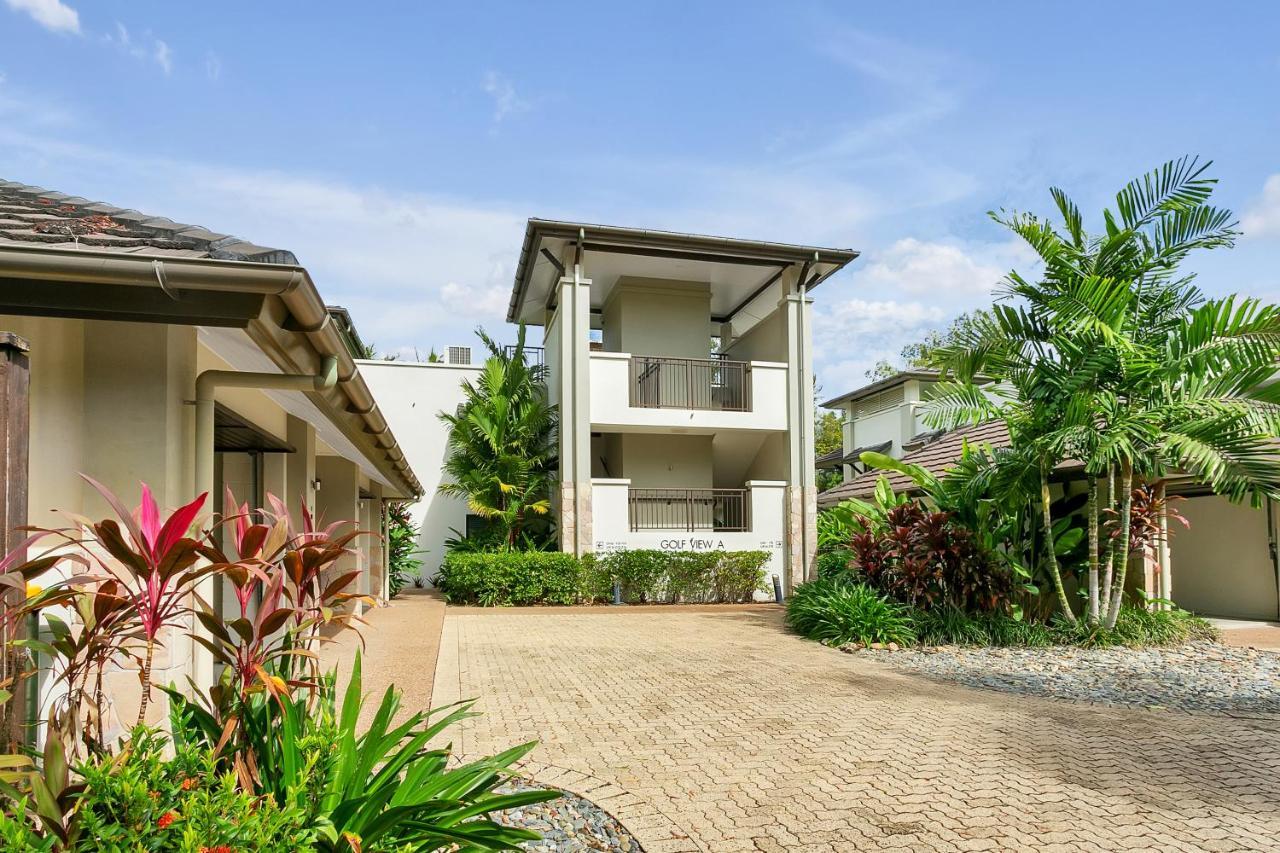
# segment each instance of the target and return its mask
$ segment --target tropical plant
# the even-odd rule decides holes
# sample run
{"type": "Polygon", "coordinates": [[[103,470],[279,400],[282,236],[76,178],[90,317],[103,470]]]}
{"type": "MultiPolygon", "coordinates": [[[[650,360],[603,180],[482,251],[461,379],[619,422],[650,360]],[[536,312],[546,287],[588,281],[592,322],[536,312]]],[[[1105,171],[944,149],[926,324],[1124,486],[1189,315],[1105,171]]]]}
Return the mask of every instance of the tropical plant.
{"type": "Polygon", "coordinates": [[[881,526],[868,525],[868,530],[853,535],[849,544],[860,577],[867,584],[893,599],[920,609],[949,605],[967,612],[1007,611],[1016,587],[1014,578],[993,553],[983,548],[973,533],[955,522],[950,512],[928,512],[918,503],[912,502],[892,508],[881,526]]]}
{"type": "MultiPolygon", "coordinates": [[[[1086,622],[1114,628],[1124,599],[1134,479],[1158,482],[1172,471],[1185,471],[1233,500],[1278,494],[1280,463],[1269,442],[1280,427],[1280,389],[1266,385],[1280,359],[1280,309],[1248,299],[1207,300],[1178,266],[1194,250],[1230,247],[1238,234],[1231,212],[1207,204],[1216,182],[1195,158],[1181,158],[1130,183],[1116,195],[1116,208],[1103,210],[1103,232],[1089,235],[1078,207],[1058,188],[1051,191],[1063,228],[1029,213],[992,212],[992,217],[1026,241],[1037,253],[1044,270],[1034,283],[1015,271],[1006,276],[1001,303],[950,344],[934,350],[934,364],[955,376],[937,386],[926,417],[931,426],[948,427],[1000,418],[1007,425],[1012,446],[999,458],[1006,481],[1037,479],[1042,530],[1052,530],[1049,476],[1066,459],[1080,460],[1089,479],[1086,622]],[[1113,511],[1119,535],[1104,537],[1100,520],[1113,511]],[[973,381],[981,373],[997,381],[994,392],[983,393],[973,381]]],[[[1063,584],[1053,547],[1044,550],[1062,617],[1072,624],[1077,618],[1063,584]]]]}
{"type": "MultiPolygon", "coordinates": [[[[129,512],[115,494],[93,478],[85,476],[85,480],[101,495],[116,513],[117,518],[91,522],[87,519],[77,519],[82,534],[62,531],[68,540],[79,547],[81,552],[96,563],[104,578],[109,579],[113,593],[126,600],[141,632],[142,664],[139,674],[142,690],[137,721],[140,725],[145,719],[151,691],[151,669],[158,637],[163,628],[178,626],[188,611],[186,603],[199,581],[213,570],[210,566],[197,566],[200,556],[200,543],[187,535],[207,497],[205,493],[162,519],[157,502],[146,484],[141,486],[141,501],[135,510],[129,512]]],[[[122,644],[129,637],[123,632],[115,636],[122,644]]]]}
{"type": "Polygon", "coordinates": [[[554,431],[557,411],[547,400],[544,365],[530,363],[525,356],[525,326],[520,326],[516,345],[510,351],[495,342],[480,328],[476,333],[490,352],[476,380],[463,380],[464,400],[455,412],[442,412],[439,416],[449,427],[449,454],[444,467],[449,479],[438,488],[441,493],[466,498],[470,511],[488,521],[507,550],[515,548],[527,532],[549,539],[550,488],[555,467],[554,431]]]}
{"type": "Polygon", "coordinates": [[[787,601],[786,619],[788,627],[805,637],[832,645],[839,645],[856,642],[868,645],[875,643],[907,645],[915,641],[910,612],[906,606],[888,599],[869,586],[840,579],[820,579],[797,586],[787,601]]]}
{"type": "MultiPolygon", "coordinates": [[[[326,677],[315,700],[300,691],[257,705],[263,724],[253,726],[253,754],[260,763],[250,790],[286,808],[303,808],[318,831],[314,849],[333,851],[377,851],[469,849],[476,850],[515,850],[521,842],[538,839],[537,833],[499,825],[486,817],[490,814],[558,797],[558,791],[535,790],[504,794],[494,792],[511,774],[511,767],[536,745],[529,742],[488,758],[450,767],[451,749],[428,747],[447,727],[474,715],[469,702],[401,718],[399,693],[389,686],[363,733],[358,724],[363,706],[361,661],[358,653],[342,701],[338,703],[331,676],[326,677]]],[[[173,695],[173,725],[178,743],[218,750],[223,729],[208,711],[173,695]]]]}
{"type": "Polygon", "coordinates": [[[397,502],[391,504],[388,511],[387,529],[388,533],[388,582],[390,597],[394,598],[404,587],[421,577],[421,568],[424,562],[416,556],[425,552],[417,548],[418,527],[413,523],[407,503],[397,502]]]}
{"type": "MultiPolygon", "coordinates": [[[[126,512],[117,497],[95,483],[120,518],[95,523],[79,518],[77,531],[58,531],[68,552],[27,559],[16,552],[0,560],[5,585],[31,579],[62,560],[97,565],[99,574],[77,575],[30,592],[22,613],[53,603],[73,606],[78,626],[45,614],[53,639],[40,648],[55,657],[72,706],[96,705],[96,721],[82,730],[50,725],[40,761],[16,754],[0,756],[0,838],[17,850],[149,849],[194,851],[210,844],[246,849],[381,851],[461,849],[513,850],[536,833],[499,826],[488,815],[559,795],[549,791],[494,792],[533,744],[453,768],[449,749],[427,746],[446,727],[469,715],[469,704],[400,718],[399,696],[389,687],[367,730],[356,731],[362,703],[359,657],[339,711],[333,676],[318,673],[314,649],[327,626],[357,624],[342,608],[361,597],[346,591],[355,575],[332,571],[357,533],[341,522],[319,529],[304,510],[301,530],[295,530],[281,502],[270,497],[271,510],[250,511],[227,494],[230,513],[213,528],[188,537],[199,500],[163,519],[147,487],[137,513],[126,512]],[[174,739],[172,760],[158,739],[141,724],[117,744],[106,744],[101,721],[101,674],[132,656],[142,666],[169,635],[153,628],[175,625],[190,611],[174,598],[208,574],[226,579],[234,588],[240,612],[228,618],[196,597],[201,630],[192,637],[212,653],[220,671],[212,685],[167,686],[174,739]],[[72,765],[63,739],[91,747],[89,759],[72,765]],[[195,569],[192,554],[208,563],[195,569]]],[[[13,641],[35,647],[40,640],[13,641]]]]}

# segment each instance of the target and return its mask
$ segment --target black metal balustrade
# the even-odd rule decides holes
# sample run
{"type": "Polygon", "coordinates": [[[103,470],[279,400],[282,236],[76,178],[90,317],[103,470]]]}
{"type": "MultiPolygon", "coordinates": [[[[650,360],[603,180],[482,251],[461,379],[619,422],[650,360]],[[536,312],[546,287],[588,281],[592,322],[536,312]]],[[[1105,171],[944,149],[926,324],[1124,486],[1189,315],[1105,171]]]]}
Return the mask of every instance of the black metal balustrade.
{"type": "MultiPolygon", "coordinates": [[[[526,364],[534,366],[543,366],[545,358],[545,351],[543,347],[525,346],[523,349],[523,353],[526,364]]],[[[504,345],[504,354],[509,358],[514,357],[517,349],[515,345],[504,345]]]]}
{"type": "Polygon", "coordinates": [[[752,411],[750,363],[719,358],[704,359],[633,355],[630,361],[630,400],[633,407],[656,408],[672,408],[727,411],[752,411]]]}
{"type": "Polygon", "coordinates": [[[629,520],[631,531],[660,530],[740,532],[751,530],[749,490],[742,489],[631,488],[628,495],[629,520]]]}

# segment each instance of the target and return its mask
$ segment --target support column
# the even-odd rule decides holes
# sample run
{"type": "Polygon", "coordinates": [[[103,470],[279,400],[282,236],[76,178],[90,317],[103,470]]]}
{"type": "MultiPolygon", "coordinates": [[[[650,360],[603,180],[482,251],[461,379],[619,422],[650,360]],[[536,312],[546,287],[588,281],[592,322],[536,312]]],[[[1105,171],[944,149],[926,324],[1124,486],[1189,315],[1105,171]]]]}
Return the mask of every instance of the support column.
{"type": "MultiPolygon", "coordinates": [[[[28,345],[25,340],[10,332],[0,332],[0,556],[13,551],[25,534],[17,529],[27,524],[30,420],[29,416],[30,380],[28,345]]],[[[0,718],[6,725],[0,736],[0,749],[15,753],[23,741],[24,726],[35,721],[26,719],[27,699],[14,683],[9,683],[13,696],[0,718]]],[[[16,679],[22,665],[19,651],[7,645],[9,641],[23,638],[25,631],[21,620],[15,620],[11,633],[7,628],[0,636],[0,679],[16,679]]],[[[0,604],[5,610],[22,604],[23,592],[6,586],[0,593],[0,604]]],[[[32,686],[23,682],[25,690],[32,686]]]]}
{"type": "Polygon", "coordinates": [[[368,502],[369,512],[369,521],[364,529],[370,531],[369,546],[371,581],[371,594],[384,601],[390,598],[389,581],[389,571],[386,521],[385,517],[384,488],[381,483],[370,480],[369,489],[372,496],[368,502]]]}
{"type": "MultiPolygon", "coordinates": [[[[1157,545],[1157,551],[1159,563],[1159,581],[1158,596],[1165,601],[1160,605],[1160,609],[1167,610],[1172,609],[1172,582],[1170,558],[1169,530],[1167,509],[1162,509],[1159,520],[1160,539],[1157,545]]],[[[1167,500],[1166,485],[1162,482],[1159,486],[1158,496],[1162,500],[1167,500]]]]}
{"type": "MultiPolygon", "coordinates": [[[[325,455],[315,458],[315,472],[320,485],[315,494],[315,511],[318,524],[322,526],[338,521],[360,523],[359,468],[356,463],[342,457],[325,455]]],[[[322,582],[322,587],[341,575],[361,568],[358,545],[352,545],[352,553],[346,554],[328,569],[322,582]]],[[[363,577],[347,588],[348,592],[364,591],[367,585],[367,578],[363,577]]]]}
{"type": "Polygon", "coordinates": [[[814,464],[814,401],[812,355],[812,301],[803,291],[803,286],[794,268],[786,273],[786,294],[780,307],[785,313],[786,346],[788,370],[788,421],[789,455],[787,501],[787,590],[813,578],[816,552],[817,491],[814,464]]]}
{"type": "Polygon", "coordinates": [[[266,495],[270,494],[282,499],[286,496],[288,491],[287,474],[289,463],[289,458],[292,454],[271,452],[262,454],[261,470],[262,474],[262,499],[261,506],[269,508],[269,504],[266,500],[266,495]]]}
{"type": "Polygon", "coordinates": [[[286,490],[283,496],[296,528],[300,529],[302,522],[300,507],[304,502],[314,517],[315,505],[313,486],[316,477],[315,430],[311,423],[289,414],[286,423],[286,440],[297,451],[290,455],[286,467],[286,490]]]}
{"type": "Polygon", "coordinates": [[[581,265],[574,264],[572,275],[560,278],[558,306],[559,425],[560,482],[559,487],[559,536],[561,551],[579,556],[592,550],[590,431],[590,280],[583,278],[581,265]]]}

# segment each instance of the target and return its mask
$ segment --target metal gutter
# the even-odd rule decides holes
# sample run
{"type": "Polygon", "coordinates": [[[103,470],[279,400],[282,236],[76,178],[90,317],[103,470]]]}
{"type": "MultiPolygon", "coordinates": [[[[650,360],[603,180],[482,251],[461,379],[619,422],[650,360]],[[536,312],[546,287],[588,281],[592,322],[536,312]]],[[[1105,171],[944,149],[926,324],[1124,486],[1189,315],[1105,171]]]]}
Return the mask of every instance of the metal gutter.
{"type": "Polygon", "coordinates": [[[404,456],[334,324],[307,270],[300,266],[208,259],[176,258],[84,250],[0,247],[0,277],[124,285],[161,289],[177,300],[184,290],[250,293],[279,298],[292,320],[283,331],[301,337],[315,353],[317,363],[332,355],[336,362],[336,386],[348,400],[341,414],[360,416],[368,444],[364,449],[374,463],[408,495],[419,497],[424,491],[404,456]]]}

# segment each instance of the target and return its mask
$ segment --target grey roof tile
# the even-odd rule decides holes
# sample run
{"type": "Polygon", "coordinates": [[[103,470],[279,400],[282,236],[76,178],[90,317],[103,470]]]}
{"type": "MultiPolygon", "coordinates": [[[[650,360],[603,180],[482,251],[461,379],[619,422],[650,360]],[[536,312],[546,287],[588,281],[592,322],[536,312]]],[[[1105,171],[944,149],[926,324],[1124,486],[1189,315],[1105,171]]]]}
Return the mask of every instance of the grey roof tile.
{"type": "Polygon", "coordinates": [[[180,223],[173,220],[12,181],[0,180],[0,243],[10,246],[24,243],[46,247],[100,251],[114,251],[170,257],[210,258],[290,265],[297,265],[297,258],[287,250],[267,247],[214,231],[199,225],[180,223]]]}

